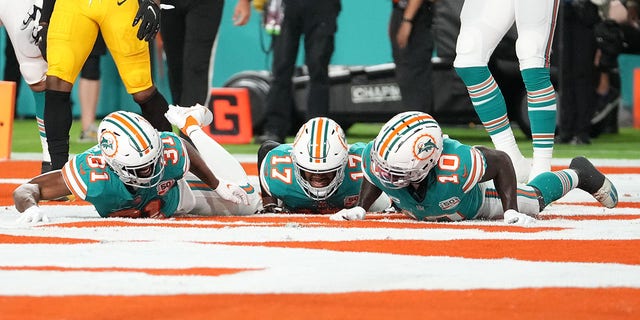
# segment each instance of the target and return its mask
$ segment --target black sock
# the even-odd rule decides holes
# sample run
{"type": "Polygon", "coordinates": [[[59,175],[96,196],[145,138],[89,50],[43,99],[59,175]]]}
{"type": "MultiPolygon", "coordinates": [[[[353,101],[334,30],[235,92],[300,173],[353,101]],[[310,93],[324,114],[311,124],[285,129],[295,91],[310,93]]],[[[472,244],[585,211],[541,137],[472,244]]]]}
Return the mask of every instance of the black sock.
{"type": "Polygon", "coordinates": [[[68,160],[69,156],[69,133],[72,122],[72,116],[70,92],[55,91],[47,89],[45,93],[45,107],[44,112],[45,130],[47,134],[47,141],[51,158],[51,170],[61,169],[68,160]]]}
{"type": "Polygon", "coordinates": [[[162,95],[156,89],[146,101],[140,102],[136,102],[140,105],[143,117],[147,120],[159,131],[172,131],[172,126],[170,122],[166,119],[164,115],[167,110],[168,112],[168,103],[162,95]]]}

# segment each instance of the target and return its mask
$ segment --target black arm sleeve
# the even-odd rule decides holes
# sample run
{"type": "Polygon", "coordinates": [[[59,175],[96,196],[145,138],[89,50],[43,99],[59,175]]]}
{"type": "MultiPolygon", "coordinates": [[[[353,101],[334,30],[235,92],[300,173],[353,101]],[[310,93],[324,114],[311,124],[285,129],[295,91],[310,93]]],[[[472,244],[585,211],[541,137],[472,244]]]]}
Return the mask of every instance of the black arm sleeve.
{"type": "Polygon", "coordinates": [[[257,163],[258,169],[261,168],[261,165],[268,152],[277,147],[281,144],[272,140],[268,140],[261,144],[261,145],[258,151],[258,161],[257,163]]]}
{"type": "MultiPolygon", "coordinates": [[[[266,140],[268,141],[263,142],[260,147],[258,151],[258,163],[257,161],[258,170],[260,170],[262,163],[268,152],[280,145],[280,143],[270,140],[266,140]]],[[[260,186],[262,194],[263,202],[264,204],[269,203],[275,203],[275,199],[267,191],[266,193],[266,188],[262,184],[262,180],[260,180],[260,186]]]]}
{"type": "Polygon", "coordinates": [[[39,23],[49,23],[53,10],[56,0],[43,0],[43,4],[42,11],[39,23]]]}

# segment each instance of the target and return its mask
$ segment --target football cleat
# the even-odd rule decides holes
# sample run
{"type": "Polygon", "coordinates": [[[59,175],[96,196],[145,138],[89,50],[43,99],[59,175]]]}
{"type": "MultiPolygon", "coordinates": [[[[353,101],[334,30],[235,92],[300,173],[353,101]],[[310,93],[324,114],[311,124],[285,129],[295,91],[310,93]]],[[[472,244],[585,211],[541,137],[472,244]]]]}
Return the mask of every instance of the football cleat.
{"type": "Polygon", "coordinates": [[[579,181],[577,187],[589,193],[604,206],[608,208],[614,208],[618,202],[618,194],[614,185],[598,170],[593,165],[589,160],[584,157],[577,157],[572,159],[569,168],[574,170],[577,172],[579,181]]]}
{"type": "Polygon", "coordinates": [[[208,108],[199,104],[197,104],[191,107],[183,107],[172,105],[169,106],[169,110],[165,113],[165,117],[169,120],[169,122],[178,127],[187,136],[196,129],[210,124],[213,119],[213,114],[208,108]]]}

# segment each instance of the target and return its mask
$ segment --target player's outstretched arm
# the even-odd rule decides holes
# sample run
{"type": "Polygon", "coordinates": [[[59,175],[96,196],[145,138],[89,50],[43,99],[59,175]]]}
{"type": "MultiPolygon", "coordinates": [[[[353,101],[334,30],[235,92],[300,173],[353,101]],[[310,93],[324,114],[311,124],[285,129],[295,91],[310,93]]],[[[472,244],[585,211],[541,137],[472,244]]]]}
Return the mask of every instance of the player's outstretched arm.
{"type": "Polygon", "coordinates": [[[245,191],[237,185],[217,178],[207,165],[196,148],[184,140],[182,141],[186,148],[190,161],[190,171],[211,188],[215,190],[223,199],[236,203],[242,203],[248,206],[248,197],[246,191],[245,191]]]}
{"type": "Polygon", "coordinates": [[[358,205],[366,210],[369,210],[378,197],[382,194],[382,190],[381,190],[367,179],[365,178],[362,183],[359,195],[358,205]]]}
{"type": "Polygon", "coordinates": [[[363,179],[360,190],[358,203],[355,207],[342,209],[336,213],[330,216],[330,220],[362,220],[365,218],[366,212],[373,204],[378,197],[382,194],[382,191],[376,186],[370,182],[366,179],[363,179]]]}
{"type": "Polygon", "coordinates": [[[72,194],[66,185],[63,178],[60,170],[56,170],[40,175],[21,185],[14,190],[13,195],[16,208],[19,212],[23,212],[32,206],[36,206],[40,200],[51,200],[72,194]]]}
{"type": "MultiPolygon", "coordinates": [[[[274,213],[281,212],[284,210],[277,205],[277,199],[273,197],[268,188],[264,184],[263,180],[261,177],[260,182],[261,193],[263,205],[263,209],[261,213],[274,213]]],[[[280,143],[273,141],[269,140],[262,143],[258,151],[258,156],[257,165],[260,170],[262,170],[262,164],[267,156],[269,152],[280,145],[280,143]]],[[[260,176],[263,177],[262,173],[260,176]]]]}
{"type": "Polygon", "coordinates": [[[501,199],[504,211],[511,209],[518,211],[517,200],[517,184],[515,171],[509,157],[505,152],[481,146],[475,146],[476,149],[482,152],[486,161],[486,166],[485,173],[480,182],[483,182],[493,180],[496,189],[501,199]]]}

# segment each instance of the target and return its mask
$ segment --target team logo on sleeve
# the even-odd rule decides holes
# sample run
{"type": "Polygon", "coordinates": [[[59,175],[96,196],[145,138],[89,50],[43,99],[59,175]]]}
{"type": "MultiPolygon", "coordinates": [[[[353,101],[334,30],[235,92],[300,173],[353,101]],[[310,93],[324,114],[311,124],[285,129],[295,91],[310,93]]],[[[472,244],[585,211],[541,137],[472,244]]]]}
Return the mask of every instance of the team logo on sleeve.
{"type": "Polygon", "coordinates": [[[344,198],[344,206],[348,208],[349,207],[355,206],[357,204],[359,197],[359,195],[352,195],[344,198]]]}
{"type": "Polygon", "coordinates": [[[420,160],[424,160],[429,158],[432,154],[438,150],[438,146],[436,145],[435,140],[430,134],[424,134],[417,138],[414,142],[413,151],[414,157],[420,160]]]}
{"type": "Polygon", "coordinates": [[[438,204],[441,209],[445,211],[448,210],[450,210],[456,207],[460,204],[461,201],[460,198],[456,197],[451,197],[451,198],[441,201],[438,204]]]}
{"type": "Polygon", "coordinates": [[[175,180],[171,179],[172,180],[163,181],[157,185],[157,193],[159,196],[163,196],[164,195],[174,186],[175,182],[175,180]]]}
{"type": "Polygon", "coordinates": [[[99,144],[102,151],[103,155],[108,157],[111,158],[116,154],[118,148],[116,136],[113,133],[109,131],[105,131],[100,135],[99,144]]]}

